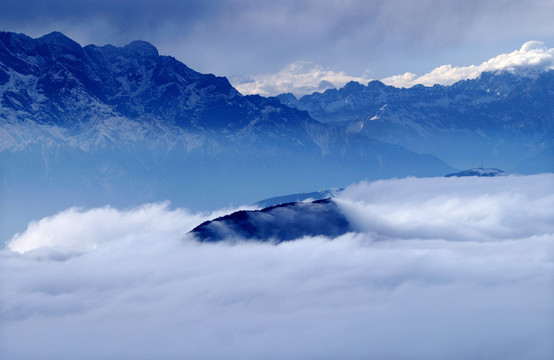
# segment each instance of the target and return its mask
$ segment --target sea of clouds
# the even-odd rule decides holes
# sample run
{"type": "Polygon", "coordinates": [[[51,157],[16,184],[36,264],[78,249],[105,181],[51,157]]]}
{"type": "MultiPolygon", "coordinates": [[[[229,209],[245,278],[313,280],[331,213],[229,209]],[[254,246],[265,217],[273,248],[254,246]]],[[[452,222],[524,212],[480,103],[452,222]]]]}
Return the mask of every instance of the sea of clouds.
{"type": "Polygon", "coordinates": [[[335,200],[356,231],[336,238],[314,237],[278,244],[251,242],[198,243],[186,233],[205,219],[222,214],[195,214],[183,209],[173,209],[168,203],[150,204],[124,211],[112,208],[71,209],[30,224],[26,232],[16,235],[0,253],[0,359],[421,359],[553,359],[554,353],[554,174],[489,178],[456,178],[398,179],[350,185],[335,200]]]}

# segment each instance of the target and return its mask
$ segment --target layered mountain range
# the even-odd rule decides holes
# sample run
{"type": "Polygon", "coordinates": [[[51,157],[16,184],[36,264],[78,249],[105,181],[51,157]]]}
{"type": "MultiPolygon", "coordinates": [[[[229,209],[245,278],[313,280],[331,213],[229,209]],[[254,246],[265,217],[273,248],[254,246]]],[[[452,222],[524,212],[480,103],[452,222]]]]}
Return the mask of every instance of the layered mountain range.
{"type": "Polygon", "coordinates": [[[36,39],[22,34],[2,32],[0,38],[0,194],[2,201],[0,219],[4,237],[32,219],[42,217],[71,206],[128,206],[169,199],[176,205],[198,210],[249,203],[272,196],[340,187],[362,180],[410,176],[441,176],[464,168],[483,162],[511,171],[526,158],[531,171],[543,170],[552,149],[552,72],[525,75],[509,74],[483,74],[480,78],[445,87],[398,89],[374,81],[365,86],[353,82],[340,89],[317,93],[297,99],[288,94],[275,98],[242,95],[223,77],[198,73],[172,57],[160,55],[155,47],[147,42],[135,41],[124,47],[87,45],[83,47],[57,31],[36,39]],[[501,163],[508,158],[512,167],[501,163]]]}
{"type": "Polygon", "coordinates": [[[291,93],[278,96],[283,103],[306,111],[317,120],[340,125],[355,133],[362,133],[385,142],[399,144],[415,152],[434,154],[457,168],[470,168],[482,162],[514,172],[527,173],[554,171],[554,71],[540,71],[528,69],[514,69],[495,73],[485,72],[475,79],[460,81],[450,86],[435,85],[431,87],[417,85],[410,88],[398,88],[374,81],[364,85],[352,81],[340,89],[329,89],[322,93],[315,93],[296,99],[291,93]]]}
{"type": "Polygon", "coordinates": [[[247,203],[277,195],[346,185],[359,180],[399,176],[425,176],[442,175],[455,169],[435,157],[411,152],[400,146],[379,141],[364,134],[353,133],[342,127],[317,121],[306,112],[283,104],[276,98],[242,95],[223,77],[198,73],[170,56],[160,56],[155,47],[143,41],[135,41],[124,47],[87,45],[83,47],[57,31],[36,39],[21,34],[2,32],[0,38],[0,147],[2,222],[17,223],[14,218],[36,218],[72,206],[129,206],[151,201],[171,200],[175,205],[203,209],[247,203]]]}

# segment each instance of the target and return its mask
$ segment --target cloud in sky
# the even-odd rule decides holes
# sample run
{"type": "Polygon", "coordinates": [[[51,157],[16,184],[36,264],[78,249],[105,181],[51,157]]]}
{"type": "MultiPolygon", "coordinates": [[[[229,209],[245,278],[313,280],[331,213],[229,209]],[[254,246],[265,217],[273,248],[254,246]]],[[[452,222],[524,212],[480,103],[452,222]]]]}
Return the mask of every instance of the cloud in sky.
{"type": "Polygon", "coordinates": [[[362,83],[367,83],[369,79],[362,77],[349,76],[343,72],[336,72],[332,70],[324,68],[320,65],[308,62],[294,62],[278,72],[274,74],[264,74],[255,76],[252,78],[243,80],[230,78],[230,80],[241,94],[258,94],[264,96],[272,96],[284,93],[292,93],[298,96],[312,93],[316,91],[322,92],[329,88],[340,88],[350,81],[354,81],[362,83]]]}
{"type": "Polygon", "coordinates": [[[461,80],[477,78],[482,72],[529,70],[539,70],[541,71],[554,69],[554,48],[547,48],[543,42],[537,41],[528,41],[521,48],[510,53],[499,55],[484,62],[479,65],[462,66],[458,67],[450,65],[442,65],[423,75],[419,76],[410,72],[385,78],[381,80],[386,84],[398,87],[411,87],[417,84],[431,86],[435,84],[450,85],[461,80]]]}
{"type": "Polygon", "coordinates": [[[183,359],[371,358],[450,359],[550,359],[554,353],[550,337],[554,329],[553,284],[554,206],[554,174],[519,177],[485,178],[406,179],[357,184],[347,188],[336,201],[359,231],[332,239],[316,237],[275,245],[255,243],[198,244],[185,234],[201,216],[158,204],[121,211],[114,209],[68,210],[30,226],[28,231],[12,240],[10,247],[24,252],[0,251],[0,345],[3,359],[59,358],[65,356],[74,359],[183,359]],[[87,245],[73,251],[81,240],[87,245]]]}
{"type": "Polygon", "coordinates": [[[9,0],[0,2],[0,20],[5,30],[27,33],[32,36],[39,36],[55,30],[61,31],[82,44],[94,43],[100,45],[108,43],[121,46],[138,39],[152,42],[162,54],[174,56],[196,70],[228,76],[251,76],[278,72],[290,64],[303,60],[357,77],[369,72],[376,79],[408,71],[423,73],[441,64],[452,63],[453,59],[466,63],[477,63],[487,58],[512,49],[531,39],[554,41],[554,30],[551,25],[552,1],[530,0],[523,2],[515,0],[492,1],[488,0],[449,1],[437,0],[412,1],[396,0],[353,0],[346,2],[327,0],[240,1],[224,0],[191,1],[152,0],[120,1],[90,0],[75,1],[67,0],[9,0]]]}

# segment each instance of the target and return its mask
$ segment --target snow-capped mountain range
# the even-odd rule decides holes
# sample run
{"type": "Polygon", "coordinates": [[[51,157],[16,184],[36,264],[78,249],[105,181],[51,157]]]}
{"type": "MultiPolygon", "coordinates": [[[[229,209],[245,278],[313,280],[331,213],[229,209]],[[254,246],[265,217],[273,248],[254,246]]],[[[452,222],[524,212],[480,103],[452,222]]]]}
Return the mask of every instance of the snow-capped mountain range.
{"type": "Polygon", "coordinates": [[[327,123],[339,124],[353,132],[362,133],[386,142],[398,144],[416,152],[434,154],[457,168],[468,168],[482,162],[504,168],[510,171],[528,173],[554,171],[554,70],[538,71],[523,68],[493,73],[484,71],[477,79],[460,81],[450,86],[435,85],[431,87],[417,85],[410,88],[398,88],[374,81],[364,85],[352,81],[340,89],[329,89],[322,93],[315,93],[296,99],[291,93],[278,96],[283,103],[309,112],[314,118],[327,123]]]}
{"type": "Polygon", "coordinates": [[[308,113],[282,104],[279,99],[242,95],[223,77],[198,73],[170,56],[161,56],[153,45],[140,40],[123,47],[90,45],[83,47],[58,31],[35,39],[22,34],[1,32],[0,40],[0,147],[2,222],[24,224],[30,220],[73,206],[130,206],[146,202],[171,200],[175,205],[198,209],[244,204],[281,194],[304,192],[346,185],[359,180],[399,176],[436,176],[456,170],[436,157],[414,153],[398,145],[386,143],[332,124],[325,124],[312,118],[308,113]]]}
{"type": "MultiPolygon", "coordinates": [[[[19,34],[0,33],[0,82],[2,139],[1,150],[18,151],[41,142],[66,146],[89,152],[147,142],[147,147],[154,148],[161,144],[168,149],[180,146],[188,152],[198,151],[205,155],[227,153],[231,148],[237,151],[255,146],[257,152],[274,152],[277,144],[280,152],[293,150],[317,151],[324,155],[347,154],[354,145],[362,148],[368,144],[367,137],[352,135],[339,127],[325,125],[311,118],[307,113],[283,105],[276,99],[257,96],[241,96],[225,78],[196,72],[172,57],[159,55],[155,47],[146,42],[136,41],[124,47],[87,45],[83,47],[60,33],[55,32],[36,39],[19,34]]],[[[379,144],[385,148],[393,148],[385,144],[379,144]]]]}

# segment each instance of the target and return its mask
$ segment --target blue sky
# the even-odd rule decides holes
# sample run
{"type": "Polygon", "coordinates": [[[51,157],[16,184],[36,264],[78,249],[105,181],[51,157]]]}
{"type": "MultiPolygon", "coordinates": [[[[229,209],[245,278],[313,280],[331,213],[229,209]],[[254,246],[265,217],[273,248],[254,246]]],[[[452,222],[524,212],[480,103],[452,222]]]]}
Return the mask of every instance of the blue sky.
{"type": "Polygon", "coordinates": [[[300,66],[308,73],[323,71],[338,73],[356,79],[380,79],[408,72],[422,75],[441,65],[464,66],[481,63],[500,54],[513,52],[530,40],[542,41],[548,49],[554,47],[554,2],[547,0],[478,0],[456,1],[434,0],[409,1],[405,0],[367,0],[333,1],[324,0],[284,1],[218,1],[122,0],[118,1],[94,0],[7,0],[0,2],[0,20],[2,30],[20,32],[36,37],[55,30],[61,31],[83,45],[91,43],[101,45],[109,43],[121,46],[137,39],[149,41],[157,47],[161,54],[173,56],[197,71],[229,77],[234,85],[249,81],[262,74],[277,74],[293,66],[300,66]]]}

